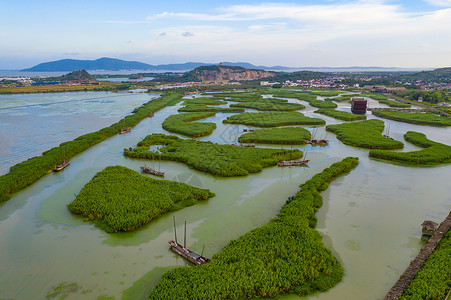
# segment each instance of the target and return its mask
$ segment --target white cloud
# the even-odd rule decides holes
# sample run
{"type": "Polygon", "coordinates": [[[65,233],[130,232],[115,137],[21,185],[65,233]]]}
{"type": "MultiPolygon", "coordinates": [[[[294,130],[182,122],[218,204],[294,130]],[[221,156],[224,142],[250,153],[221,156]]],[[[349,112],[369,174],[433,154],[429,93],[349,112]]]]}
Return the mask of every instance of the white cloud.
{"type": "Polygon", "coordinates": [[[425,0],[429,3],[435,6],[446,7],[451,7],[451,0],[425,0]]]}

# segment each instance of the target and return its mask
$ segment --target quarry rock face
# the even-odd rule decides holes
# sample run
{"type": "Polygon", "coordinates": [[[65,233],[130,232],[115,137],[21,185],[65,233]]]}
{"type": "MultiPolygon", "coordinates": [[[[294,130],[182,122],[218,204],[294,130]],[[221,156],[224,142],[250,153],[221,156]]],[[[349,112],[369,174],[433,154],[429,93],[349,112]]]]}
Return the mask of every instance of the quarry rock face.
{"type": "Polygon", "coordinates": [[[240,80],[252,80],[264,78],[274,76],[275,73],[262,70],[249,70],[245,69],[243,70],[218,67],[219,70],[198,70],[198,77],[203,81],[223,81],[227,80],[231,81],[240,80]]]}

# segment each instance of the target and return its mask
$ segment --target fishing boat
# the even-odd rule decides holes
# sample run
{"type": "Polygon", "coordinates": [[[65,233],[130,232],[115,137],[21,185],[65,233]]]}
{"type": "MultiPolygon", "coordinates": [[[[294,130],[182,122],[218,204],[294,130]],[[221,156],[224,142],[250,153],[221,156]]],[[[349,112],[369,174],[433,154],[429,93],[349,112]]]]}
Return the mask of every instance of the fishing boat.
{"type": "Polygon", "coordinates": [[[390,132],[390,122],[386,128],[385,134],[383,134],[383,137],[388,138],[393,140],[393,138],[391,138],[389,134],[390,132]]]}
{"type": "Polygon", "coordinates": [[[65,160],[64,162],[58,165],[53,168],[53,171],[56,172],[63,170],[65,168],[70,165],[70,161],[69,160],[65,160]]]}
{"type": "Polygon", "coordinates": [[[128,128],[120,129],[119,134],[122,134],[127,133],[131,131],[131,127],[126,127],[128,128]]]}
{"type": "Polygon", "coordinates": [[[154,115],[154,113],[152,111],[149,116],[151,119],[154,115]]]}
{"type": "Polygon", "coordinates": [[[287,166],[304,166],[308,164],[309,160],[289,160],[287,161],[281,161],[277,163],[277,165],[282,167],[287,166]]]}
{"type": "Polygon", "coordinates": [[[142,166],[140,167],[142,171],[142,172],[158,176],[164,177],[165,172],[158,171],[154,169],[147,166],[142,166]]]}
{"type": "Polygon", "coordinates": [[[232,143],[231,145],[235,146],[244,147],[255,147],[255,145],[253,144],[246,145],[244,144],[232,143]]]}
{"type": "MultiPolygon", "coordinates": [[[[200,265],[211,262],[210,261],[210,259],[203,257],[202,254],[200,255],[192,251],[185,247],[186,243],[186,220],[185,223],[185,228],[184,245],[182,245],[177,242],[177,238],[175,221],[175,217],[173,218],[174,222],[174,227],[175,241],[171,239],[168,243],[172,251],[186,259],[192,263],[196,265],[200,265]]],[[[203,254],[203,249],[202,252],[203,254]]]]}
{"type": "Polygon", "coordinates": [[[306,144],[311,144],[313,146],[319,145],[320,146],[327,146],[329,142],[328,140],[324,139],[312,139],[310,140],[306,140],[306,144]]]}
{"type": "Polygon", "coordinates": [[[258,129],[254,129],[246,128],[242,130],[245,132],[250,132],[255,131],[258,129]]]}
{"type": "Polygon", "coordinates": [[[292,160],[291,158],[291,154],[292,148],[291,146],[290,156],[290,160],[284,161],[279,161],[277,164],[277,165],[282,167],[287,166],[307,166],[309,160],[306,159],[307,155],[307,151],[304,156],[301,160],[292,160]]]}

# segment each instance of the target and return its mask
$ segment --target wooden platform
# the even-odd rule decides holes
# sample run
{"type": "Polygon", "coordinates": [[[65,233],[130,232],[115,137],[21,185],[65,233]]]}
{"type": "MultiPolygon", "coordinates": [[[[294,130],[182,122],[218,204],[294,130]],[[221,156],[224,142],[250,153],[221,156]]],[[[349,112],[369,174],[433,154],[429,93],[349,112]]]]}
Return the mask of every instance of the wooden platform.
{"type": "Polygon", "coordinates": [[[432,236],[421,250],[417,257],[412,261],[408,267],[388,293],[383,299],[388,300],[396,299],[401,296],[405,289],[410,283],[415,276],[418,271],[432,253],[438,244],[441,240],[447,233],[451,226],[451,211],[446,219],[442,222],[432,236]]]}

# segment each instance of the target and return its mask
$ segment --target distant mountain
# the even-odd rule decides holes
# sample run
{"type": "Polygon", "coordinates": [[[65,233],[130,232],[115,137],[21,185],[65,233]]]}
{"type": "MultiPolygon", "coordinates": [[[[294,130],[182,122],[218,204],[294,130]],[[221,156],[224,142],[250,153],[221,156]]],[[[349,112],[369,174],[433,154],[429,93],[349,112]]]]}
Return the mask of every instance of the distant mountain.
{"type": "Polygon", "coordinates": [[[35,66],[31,68],[22,70],[20,71],[45,72],[55,72],[60,71],[69,72],[79,70],[107,70],[111,71],[128,70],[147,70],[152,68],[152,66],[147,64],[135,61],[127,61],[116,59],[108,58],[104,57],[96,60],[82,60],[66,59],[50,62],[42,63],[35,66]]]}
{"type": "MultiPolygon", "coordinates": [[[[209,66],[213,64],[209,63],[195,62],[190,62],[178,64],[172,64],[152,65],[136,61],[128,61],[104,57],[96,60],[82,60],[66,59],[38,64],[31,68],[20,70],[31,72],[69,72],[79,70],[94,70],[117,71],[129,70],[152,71],[188,71],[203,66],[209,66]]],[[[249,69],[260,69],[270,71],[299,71],[304,70],[330,72],[379,71],[399,71],[404,70],[399,68],[369,67],[297,67],[275,66],[256,66],[250,63],[244,62],[223,62],[222,66],[237,66],[249,69]]]]}

